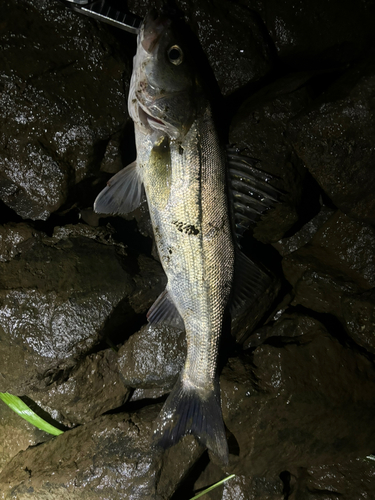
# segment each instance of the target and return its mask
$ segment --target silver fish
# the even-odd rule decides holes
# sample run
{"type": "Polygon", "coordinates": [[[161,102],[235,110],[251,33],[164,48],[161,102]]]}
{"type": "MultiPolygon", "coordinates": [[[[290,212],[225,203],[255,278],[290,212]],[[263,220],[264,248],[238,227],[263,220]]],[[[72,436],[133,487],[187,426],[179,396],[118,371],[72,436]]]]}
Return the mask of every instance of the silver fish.
{"type": "MultiPolygon", "coordinates": [[[[147,319],[152,323],[164,321],[185,326],[187,342],[187,355],[184,367],[160,414],[155,433],[161,445],[167,447],[174,444],[185,434],[192,433],[209,449],[224,462],[228,463],[228,449],[220,404],[220,393],[217,373],[217,358],[219,341],[223,328],[223,320],[232,291],[234,276],[235,255],[241,255],[235,248],[228,207],[225,160],[212,117],[209,101],[205,94],[195,62],[178,26],[167,17],[152,12],[147,15],[139,33],[128,102],[129,113],[134,121],[137,153],[137,160],[112,178],[95,201],[94,210],[100,213],[128,213],[139,205],[144,187],[156,242],[161,262],[168,279],[167,288],[150,309],[147,319]]],[[[245,272],[252,269],[252,262],[241,256],[245,272]]]]}

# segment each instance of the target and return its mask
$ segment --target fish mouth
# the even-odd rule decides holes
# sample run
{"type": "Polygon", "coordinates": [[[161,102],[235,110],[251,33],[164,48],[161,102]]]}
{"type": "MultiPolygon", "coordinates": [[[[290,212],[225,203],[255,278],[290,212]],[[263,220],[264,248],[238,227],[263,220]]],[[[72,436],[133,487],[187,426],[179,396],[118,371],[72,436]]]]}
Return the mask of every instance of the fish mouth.
{"type": "Polygon", "coordinates": [[[150,128],[154,131],[160,131],[165,133],[172,139],[178,139],[180,135],[179,131],[176,127],[169,123],[165,121],[150,114],[149,110],[137,99],[138,109],[138,114],[139,118],[142,123],[146,128],[150,128]]]}

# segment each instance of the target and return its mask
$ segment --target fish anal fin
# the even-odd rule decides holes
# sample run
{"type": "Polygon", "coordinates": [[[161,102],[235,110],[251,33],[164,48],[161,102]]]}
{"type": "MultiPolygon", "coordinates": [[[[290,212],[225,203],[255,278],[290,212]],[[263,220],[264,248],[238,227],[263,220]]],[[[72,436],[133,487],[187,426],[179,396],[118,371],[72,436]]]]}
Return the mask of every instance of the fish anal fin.
{"type": "Polygon", "coordinates": [[[149,310],[147,314],[147,318],[150,324],[156,324],[163,323],[177,328],[184,329],[184,324],[183,320],[176,307],[167,289],[165,289],[159,296],[149,310]]]}
{"type": "Polygon", "coordinates": [[[244,310],[249,309],[269,287],[272,282],[272,278],[238,249],[236,253],[233,289],[233,293],[230,307],[231,311],[232,320],[237,317],[243,314],[244,310]]]}
{"type": "Polygon", "coordinates": [[[137,167],[136,160],[115,175],[108,181],[107,185],[98,195],[94,203],[94,210],[96,213],[109,214],[117,214],[124,215],[134,210],[140,205],[142,198],[142,184],[137,167]]]}
{"type": "Polygon", "coordinates": [[[167,399],[160,413],[155,425],[154,436],[156,440],[156,444],[166,449],[174,445],[184,436],[188,434],[193,434],[198,440],[203,445],[215,454],[224,464],[228,464],[228,447],[221,409],[219,393],[219,384],[215,383],[215,389],[200,390],[183,379],[179,378],[167,399]]]}

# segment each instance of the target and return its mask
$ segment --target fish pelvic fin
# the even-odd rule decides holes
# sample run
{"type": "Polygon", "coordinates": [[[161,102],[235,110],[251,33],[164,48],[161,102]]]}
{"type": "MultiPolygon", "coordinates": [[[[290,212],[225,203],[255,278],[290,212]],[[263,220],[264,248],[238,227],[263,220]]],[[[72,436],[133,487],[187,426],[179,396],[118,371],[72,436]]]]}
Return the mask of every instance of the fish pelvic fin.
{"type": "Polygon", "coordinates": [[[165,289],[159,296],[149,310],[147,314],[147,318],[150,324],[156,324],[163,323],[180,329],[184,329],[184,322],[175,305],[167,289],[165,289]]]}
{"type": "Polygon", "coordinates": [[[213,390],[199,389],[188,381],[179,378],[166,401],[155,424],[154,433],[156,445],[166,449],[174,445],[185,435],[192,434],[197,438],[199,442],[215,454],[224,464],[228,464],[228,447],[220,403],[219,383],[217,381],[213,390]]]}

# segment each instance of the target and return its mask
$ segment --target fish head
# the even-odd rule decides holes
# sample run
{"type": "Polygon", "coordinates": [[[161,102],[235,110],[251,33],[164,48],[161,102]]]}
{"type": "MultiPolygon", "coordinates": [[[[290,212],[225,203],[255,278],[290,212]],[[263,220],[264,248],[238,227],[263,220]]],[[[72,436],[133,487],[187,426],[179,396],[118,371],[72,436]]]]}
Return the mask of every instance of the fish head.
{"type": "Polygon", "coordinates": [[[194,59],[189,51],[189,43],[178,28],[179,22],[175,21],[163,14],[158,14],[153,9],[147,15],[143,23],[138,36],[137,52],[134,58],[132,79],[130,84],[129,103],[129,112],[133,120],[146,133],[158,132],[168,135],[170,139],[174,140],[182,138],[190,128],[202,105],[203,99],[203,93],[194,59]]]}

